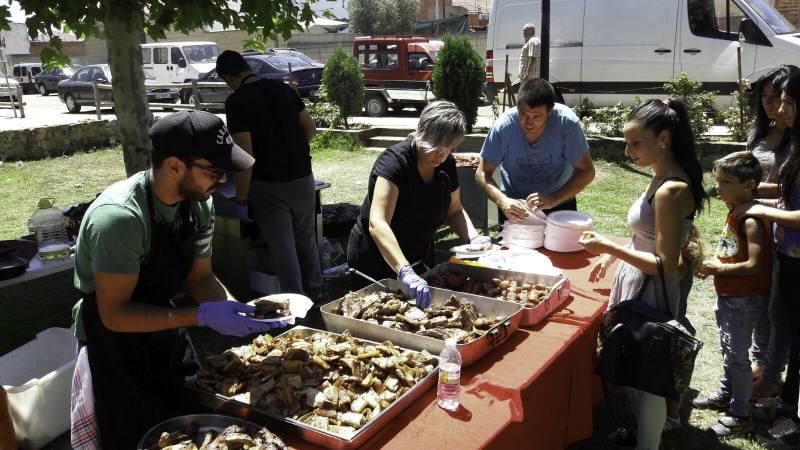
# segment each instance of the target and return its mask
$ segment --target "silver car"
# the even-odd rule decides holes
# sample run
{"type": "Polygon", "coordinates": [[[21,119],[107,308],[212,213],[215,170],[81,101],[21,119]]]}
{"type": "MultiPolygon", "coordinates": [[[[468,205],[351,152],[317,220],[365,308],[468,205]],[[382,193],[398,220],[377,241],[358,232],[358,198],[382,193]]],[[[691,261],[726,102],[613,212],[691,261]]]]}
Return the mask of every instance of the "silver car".
{"type": "Polygon", "coordinates": [[[3,101],[8,101],[9,95],[16,101],[17,99],[19,84],[13,77],[6,77],[5,73],[0,73],[0,98],[3,101]]]}

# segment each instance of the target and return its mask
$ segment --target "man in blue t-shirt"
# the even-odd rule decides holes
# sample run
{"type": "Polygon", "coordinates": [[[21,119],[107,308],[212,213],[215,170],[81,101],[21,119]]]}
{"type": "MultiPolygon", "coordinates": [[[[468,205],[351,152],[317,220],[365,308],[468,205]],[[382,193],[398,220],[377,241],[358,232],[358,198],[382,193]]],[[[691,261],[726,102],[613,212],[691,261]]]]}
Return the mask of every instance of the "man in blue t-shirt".
{"type": "Polygon", "coordinates": [[[517,107],[506,112],[495,122],[484,143],[481,153],[482,158],[476,173],[476,181],[490,199],[496,203],[506,217],[514,223],[524,219],[532,209],[539,208],[546,212],[568,209],[575,210],[577,206],[575,196],[593,180],[595,172],[586,138],[578,118],[570,108],[560,104],[555,104],[555,91],[547,80],[536,78],[524,82],[519,89],[517,107]],[[499,165],[501,169],[502,188],[497,185],[491,176],[499,165]]]}

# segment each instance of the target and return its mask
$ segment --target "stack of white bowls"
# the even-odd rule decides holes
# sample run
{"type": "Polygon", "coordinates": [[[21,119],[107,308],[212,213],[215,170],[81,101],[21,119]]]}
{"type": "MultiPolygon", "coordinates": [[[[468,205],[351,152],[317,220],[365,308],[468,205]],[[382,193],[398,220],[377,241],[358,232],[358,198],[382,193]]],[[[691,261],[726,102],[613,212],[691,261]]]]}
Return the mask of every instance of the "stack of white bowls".
{"type": "Polygon", "coordinates": [[[523,247],[530,249],[535,249],[543,246],[545,239],[545,231],[547,223],[546,215],[540,211],[529,214],[521,223],[513,223],[509,221],[505,221],[503,225],[503,229],[501,233],[503,245],[523,247]]]}
{"type": "Polygon", "coordinates": [[[592,230],[593,220],[589,215],[582,212],[574,211],[557,211],[550,213],[547,217],[547,223],[544,241],[544,247],[549,250],[559,252],[574,252],[583,250],[583,246],[578,242],[583,232],[592,230]]]}

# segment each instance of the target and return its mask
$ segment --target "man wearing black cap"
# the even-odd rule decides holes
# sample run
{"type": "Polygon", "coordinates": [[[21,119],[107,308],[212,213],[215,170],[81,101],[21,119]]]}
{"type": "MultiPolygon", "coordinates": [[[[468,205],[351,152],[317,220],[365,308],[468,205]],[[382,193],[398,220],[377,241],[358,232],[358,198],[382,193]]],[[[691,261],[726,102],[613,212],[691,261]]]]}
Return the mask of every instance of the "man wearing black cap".
{"type": "Polygon", "coordinates": [[[234,51],[225,51],[217,58],[216,71],[234,91],[226,100],[227,123],[234,141],[256,158],[252,170],[245,171],[236,177],[236,197],[240,217],[246,221],[249,214],[255,221],[261,235],[268,245],[275,272],[278,276],[282,292],[302,293],[314,297],[319,293],[322,283],[315,231],[315,181],[312,173],[309,142],[317,128],[296,91],[282,81],[258,78],[240,54],[234,51]]]}
{"type": "Polygon", "coordinates": [[[222,120],[206,112],[183,111],[162,118],[149,130],[153,146],[151,169],[136,174],[107,188],[89,207],[82,222],[76,246],[74,285],[84,294],[80,314],[93,387],[94,405],[103,449],[133,449],[144,432],[157,423],[178,413],[180,406],[179,395],[187,370],[182,363],[186,342],[177,329],[202,325],[225,335],[241,336],[270,329],[270,324],[256,321],[239,314],[254,311],[253,307],[235,301],[215,276],[211,267],[211,246],[214,214],[211,194],[225,179],[225,171],[239,172],[252,166],[253,158],[234,144],[222,120]],[[184,292],[197,303],[197,307],[173,308],[169,300],[184,292]]]}

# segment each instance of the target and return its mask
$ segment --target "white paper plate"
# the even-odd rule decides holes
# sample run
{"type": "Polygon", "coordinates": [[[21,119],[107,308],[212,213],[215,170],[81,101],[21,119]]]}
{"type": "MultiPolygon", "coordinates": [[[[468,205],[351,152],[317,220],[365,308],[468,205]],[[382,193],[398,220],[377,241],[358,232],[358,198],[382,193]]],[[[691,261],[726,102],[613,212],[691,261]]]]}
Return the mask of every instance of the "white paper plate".
{"type": "Polygon", "coordinates": [[[470,244],[465,244],[450,248],[450,252],[454,253],[457,258],[464,259],[479,258],[499,249],[500,247],[494,243],[490,248],[479,251],[471,251],[467,249],[470,244]]]}
{"type": "Polygon", "coordinates": [[[572,229],[590,230],[593,224],[593,219],[588,214],[577,211],[563,210],[551,213],[548,217],[548,223],[572,229]]]}
{"type": "Polygon", "coordinates": [[[272,300],[289,300],[289,305],[290,315],[277,318],[265,319],[252,319],[261,322],[272,322],[283,321],[289,324],[295,324],[295,318],[305,318],[307,313],[313,305],[313,301],[307,297],[299,294],[291,293],[287,293],[285,294],[275,294],[255,299],[246,304],[254,306],[256,301],[263,299],[272,300]]]}

